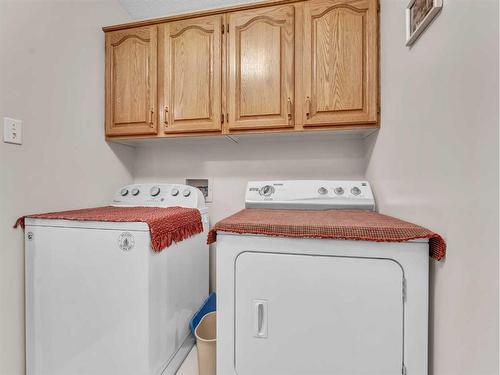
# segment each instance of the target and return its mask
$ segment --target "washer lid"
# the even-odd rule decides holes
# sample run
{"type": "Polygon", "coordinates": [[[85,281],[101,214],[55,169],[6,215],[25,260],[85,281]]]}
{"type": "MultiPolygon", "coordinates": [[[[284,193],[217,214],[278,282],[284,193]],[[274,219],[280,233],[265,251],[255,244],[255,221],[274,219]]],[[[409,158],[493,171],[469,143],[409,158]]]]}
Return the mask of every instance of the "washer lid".
{"type": "Polygon", "coordinates": [[[89,221],[68,220],[56,219],[25,218],[25,223],[26,227],[31,226],[56,227],[67,228],[92,229],[103,230],[115,230],[138,231],[149,231],[147,223],[141,222],[111,222],[89,221]]]}
{"type": "MultiPolygon", "coordinates": [[[[148,231],[149,231],[148,223],[142,222],[124,222],[106,221],[76,220],[58,219],[36,218],[25,217],[25,226],[40,226],[51,227],[74,228],[91,229],[114,230],[148,231]]],[[[199,210],[202,217],[202,222],[208,225],[208,208],[204,208],[199,210]]]]}

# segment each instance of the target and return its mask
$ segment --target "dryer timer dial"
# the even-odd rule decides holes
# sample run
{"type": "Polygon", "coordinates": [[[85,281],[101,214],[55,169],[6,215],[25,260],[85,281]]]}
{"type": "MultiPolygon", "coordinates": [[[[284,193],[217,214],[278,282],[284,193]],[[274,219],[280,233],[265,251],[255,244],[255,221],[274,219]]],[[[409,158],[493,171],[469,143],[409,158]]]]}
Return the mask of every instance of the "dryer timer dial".
{"type": "Polygon", "coordinates": [[[273,194],[275,190],[273,186],[270,185],[266,185],[261,188],[260,187],[259,193],[262,197],[263,196],[267,197],[273,194]]]}

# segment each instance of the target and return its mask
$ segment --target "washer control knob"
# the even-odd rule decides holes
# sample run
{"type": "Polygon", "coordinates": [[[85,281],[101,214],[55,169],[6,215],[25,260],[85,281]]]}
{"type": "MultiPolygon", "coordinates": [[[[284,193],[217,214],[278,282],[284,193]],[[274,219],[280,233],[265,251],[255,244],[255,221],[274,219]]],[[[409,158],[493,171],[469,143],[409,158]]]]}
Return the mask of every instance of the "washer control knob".
{"type": "Polygon", "coordinates": [[[343,195],[344,193],[344,189],[341,187],[336,187],[334,190],[335,194],[339,195],[343,195]]]}
{"type": "Polygon", "coordinates": [[[273,186],[269,185],[266,185],[261,188],[260,187],[259,193],[261,196],[265,196],[267,197],[273,194],[275,190],[273,186]]]}
{"type": "Polygon", "coordinates": [[[120,191],[121,196],[125,196],[128,195],[129,192],[128,189],[125,188],[120,191]]]}
{"type": "Polygon", "coordinates": [[[361,191],[358,187],[354,187],[351,189],[351,193],[356,196],[360,194],[361,192],[361,191]]]}
{"type": "Polygon", "coordinates": [[[321,195],[326,195],[328,193],[328,189],[325,188],[325,187],[321,187],[318,189],[318,193],[321,195]]]}
{"type": "Polygon", "coordinates": [[[160,188],[157,186],[153,186],[150,190],[150,195],[154,197],[158,196],[160,193],[160,188]]]}
{"type": "Polygon", "coordinates": [[[132,192],[131,190],[132,195],[137,196],[140,192],[138,188],[134,188],[133,190],[132,188],[132,192]]]}
{"type": "Polygon", "coordinates": [[[177,188],[173,188],[171,191],[171,195],[173,196],[177,196],[179,194],[179,190],[177,188]]]}
{"type": "Polygon", "coordinates": [[[183,192],[183,196],[186,197],[190,196],[191,192],[189,189],[184,189],[183,192]]]}

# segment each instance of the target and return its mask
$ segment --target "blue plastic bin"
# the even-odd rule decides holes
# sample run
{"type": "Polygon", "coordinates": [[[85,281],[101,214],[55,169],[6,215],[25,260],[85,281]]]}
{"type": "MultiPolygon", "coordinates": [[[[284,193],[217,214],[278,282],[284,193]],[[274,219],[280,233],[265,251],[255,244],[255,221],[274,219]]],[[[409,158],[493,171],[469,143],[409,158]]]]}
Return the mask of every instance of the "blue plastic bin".
{"type": "Polygon", "coordinates": [[[216,311],[216,292],[215,294],[214,292],[209,295],[200,308],[194,315],[190,322],[190,328],[193,335],[197,326],[203,317],[204,316],[209,313],[212,312],[216,311]]]}

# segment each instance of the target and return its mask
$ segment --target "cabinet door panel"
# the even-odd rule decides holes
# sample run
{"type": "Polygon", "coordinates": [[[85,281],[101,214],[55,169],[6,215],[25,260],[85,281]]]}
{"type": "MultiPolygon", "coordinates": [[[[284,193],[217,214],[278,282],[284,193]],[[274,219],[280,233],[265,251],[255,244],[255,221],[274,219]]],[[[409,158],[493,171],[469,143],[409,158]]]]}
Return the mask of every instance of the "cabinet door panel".
{"type": "Polygon", "coordinates": [[[160,26],[160,101],[163,112],[161,116],[165,132],[169,133],[182,132],[221,131],[221,76],[222,16],[214,16],[174,22],[160,26]]]}
{"type": "Polygon", "coordinates": [[[378,78],[377,25],[377,4],[375,0],[340,1],[334,0],[314,0],[304,4],[304,76],[305,92],[304,126],[313,125],[339,125],[353,123],[368,123],[377,121],[378,78]]]}
{"type": "Polygon", "coordinates": [[[106,132],[107,136],[126,135],[157,134],[156,107],[156,27],[145,27],[106,34],[106,132]]]}
{"type": "Polygon", "coordinates": [[[229,129],[237,130],[267,128],[290,127],[294,125],[292,110],[294,95],[294,6],[281,6],[233,13],[229,15],[229,73],[228,110],[229,129]]]}

